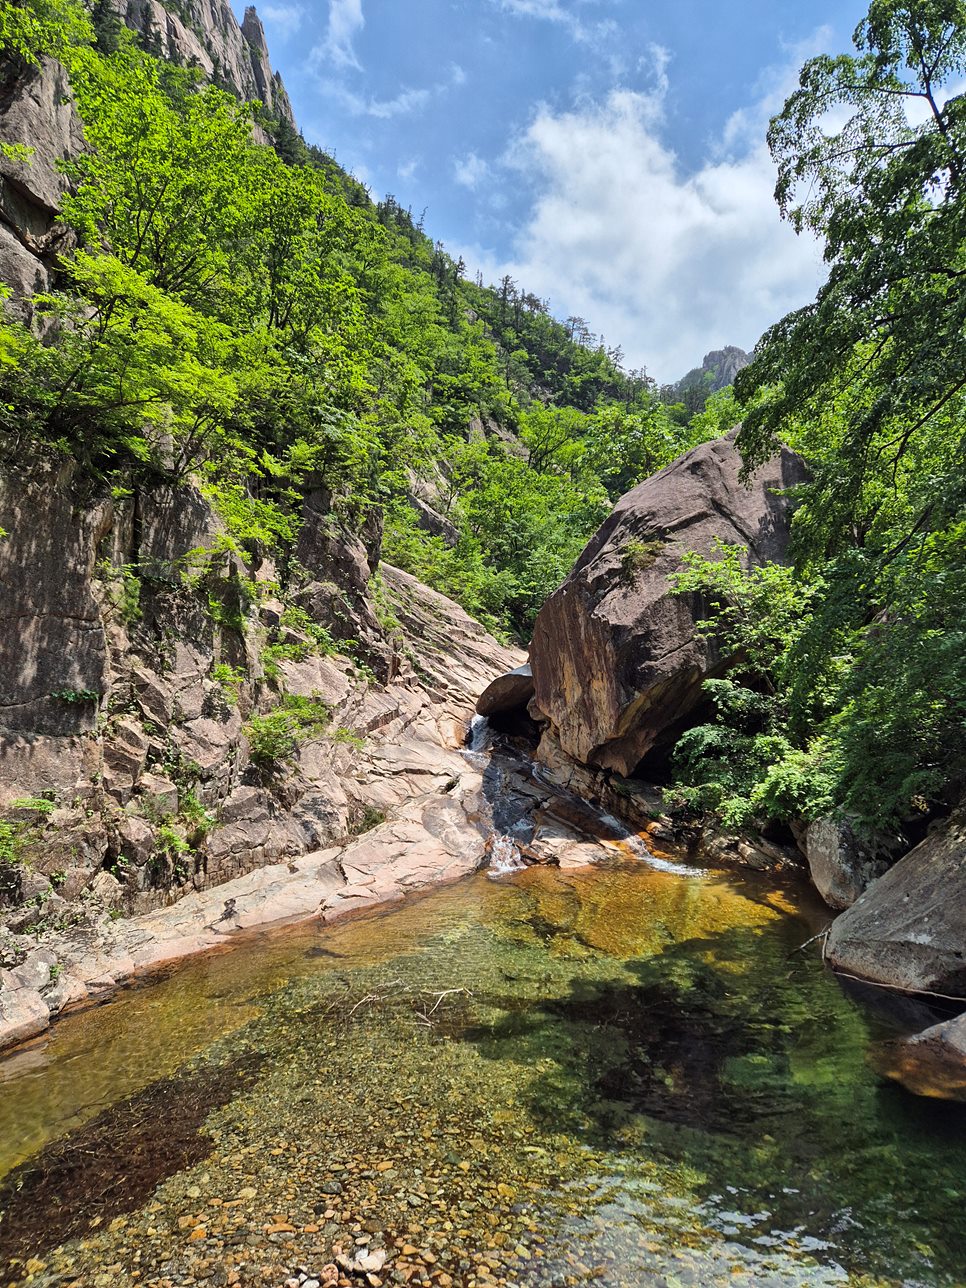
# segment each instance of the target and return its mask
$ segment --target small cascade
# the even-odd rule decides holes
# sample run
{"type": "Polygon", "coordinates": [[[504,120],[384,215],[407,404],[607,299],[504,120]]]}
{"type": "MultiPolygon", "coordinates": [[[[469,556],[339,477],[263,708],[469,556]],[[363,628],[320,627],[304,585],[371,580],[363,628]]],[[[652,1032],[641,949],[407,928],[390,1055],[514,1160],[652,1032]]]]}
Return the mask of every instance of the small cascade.
{"type": "Polygon", "coordinates": [[[487,750],[491,747],[493,739],[493,730],[487,717],[480,715],[474,715],[471,721],[467,742],[467,750],[471,752],[482,752],[487,750]]]}
{"type": "MultiPolygon", "coordinates": [[[[590,839],[637,859],[658,871],[689,878],[706,875],[703,869],[673,862],[653,854],[642,836],[633,832],[616,817],[556,784],[541,765],[528,761],[526,765],[518,764],[518,770],[552,792],[560,801],[566,801],[577,819],[576,826],[590,839]]],[[[496,778],[506,790],[506,775],[499,760],[495,766],[491,763],[494,750],[499,750],[496,733],[487,717],[476,714],[471,721],[462,755],[473,768],[489,776],[496,769],[496,778]]],[[[519,841],[511,834],[518,829],[508,818],[501,818],[502,826],[498,823],[493,828],[489,845],[489,874],[499,876],[520,871],[528,866],[522,855],[519,841]]],[[[523,819],[523,840],[529,839],[523,819]]],[[[494,824],[502,811],[494,809],[494,824]]]]}
{"type": "Polygon", "coordinates": [[[645,842],[642,836],[631,832],[614,815],[601,811],[594,811],[598,816],[602,825],[609,830],[614,832],[614,839],[626,847],[639,858],[655,870],[685,877],[698,877],[707,875],[706,870],[693,866],[680,864],[655,856],[645,842]]]}
{"type": "Polygon", "coordinates": [[[489,874],[493,876],[503,875],[523,870],[527,865],[523,859],[519,846],[507,835],[498,835],[493,838],[489,853],[489,874]]]}
{"type": "Polygon", "coordinates": [[[487,761],[487,757],[493,742],[494,732],[486,716],[475,715],[471,721],[465,745],[461,753],[468,763],[478,770],[484,769],[487,761]]]}

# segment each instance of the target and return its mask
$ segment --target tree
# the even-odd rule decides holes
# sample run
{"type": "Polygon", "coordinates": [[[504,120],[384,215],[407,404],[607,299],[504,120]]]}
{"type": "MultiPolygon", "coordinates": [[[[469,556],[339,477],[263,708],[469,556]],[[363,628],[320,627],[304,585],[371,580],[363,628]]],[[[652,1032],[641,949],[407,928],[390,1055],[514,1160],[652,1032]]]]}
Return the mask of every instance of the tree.
{"type": "MultiPolygon", "coordinates": [[[[779,169],[776,194],[782,213],[800,231],[810,230],[823,240],[830,275],[814,303],[788,315],[767,333],[751,366],[737,376],[736,389],[745,404],[769,393],[748,411],[739,444],[750,464],[763,460],[790,427],[821,418],[823,409],[834,399],[843,414],[829,469],[824,467],[821,448],[815,454],[826,517],[815,531],[829,546],[861,536],[874,521],[880,495],[874,480],[893,480],[917,437],[961,400],[966,378],[962,356],[966,318],[966,96],[947,97],[943,88],[966,69],[966,4],[961,0],[876,0],[855,33],[856,54],[812,58],[802,70],[800,86],[771,124],[768,142],[779,169]],[[845,125],[829,128],[845,115],[845,125]]],[[[912,518],[911,531],[930,520],[922,510],[912,518]]]]}
{"type": "Polygon", "coordinates": [[[854,35],[855,52],[812,59],[768,134],[778,168],[777,201],[794,228],[822,239],[829,277],[813,303],[788,315],[765,335],[752,363],[735,381],[745,420],[738,441],[750,469],[785,441],[806,454],[812,481],[800,490],[793,532],[799,578],[821,588],[782,665],[779,683],[798,750],[814,744],[817,729],[835,773],[834,801],[871,825],[904,819],[952,793],[966,766],[966,281],[966,97],[951,92],[966,70],[966,5],[962,0],[875,0],[854,35]]]}

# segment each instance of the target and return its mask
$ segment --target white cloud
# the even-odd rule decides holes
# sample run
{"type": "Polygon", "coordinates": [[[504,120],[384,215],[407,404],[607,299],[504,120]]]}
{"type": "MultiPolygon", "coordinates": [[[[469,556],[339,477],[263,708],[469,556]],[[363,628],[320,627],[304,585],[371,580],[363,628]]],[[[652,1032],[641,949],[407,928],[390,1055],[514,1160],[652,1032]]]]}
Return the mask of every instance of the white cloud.
{"type": "Polygon", "coordinates": [[[386,120],[413,112],[425,106],[436,91],[436,88],[404,88],[392,98],[382,99],[357,93],[340,82],[334,81],[323,81],[323,88],[333,97],[337,99],[346,111],[356,116],[367,116],[377,119],[386,120]]]}
{"type": "Polygon", "coordinates": [[[471,190],[476,189],[488,176],[490,172],[489,164],[475,153],[470,152],[467,156],[454,162],[454,177],[457,183],[471,190]]]}
{"type": "MultiPolygon", "coordinates": [[[[618,27],[611,19],[587,23],[570,7],[558,0],[490,0],[504,12],[512,16],[548,21],[566,27],[574,39],[586,43],[595,43],[614,33],[618,27]]],[[[596,0],[578,0],[579,4],[586,6],[596,0]]]]}
{"type": "Polygon", "coordinates": [[[303,7],[299,4],[270,4],[262,7],[260,13],[273,36],[279,35],[284,39],[288,38],[300,29],[304,13],[303,7]]]}
{"type": "Polygon", "coordinates": [[[361,69],[354,48],[354,40],[364,26],[365,21],[361,0],[329,0],[329,13],[326,37],[317,53],[327,55],[336,67],[361,69]]]}
{"type": "Polygon", "coordinates": [[[413,157],[404,162],[400,162],[397,166],[397,177],[403,180],[409,180],[413,178],[419,169],[422,163],[420,157],[413,157]]]}
{"type": "Polygon", "coordinates": [[[532,206],[517,235],[511,261],[502,263],[484,252],[461,248],[468,262],[480,264],[493,281],[508,271],[528,290],[550,300],[558,315],[579,314],[611,343],[621,343],[631,366],[645,365],[660,382],[679,378],[709,350],[730,343],[752,348],[766,327],[813,297],[824,273],[819,245],[781,223],[773,197],[775,171],[763,140],[767,116],[780,84],[759,87],[760,100],[728,122],[703,164],[687,174],[663,137],[667,60],[662,50],[653,54],[656,88],[648,93],[616,88],[604,100],[583,101],[567,112],[543,106],[509,152],[504,162],[534,187],[532,206]]]}

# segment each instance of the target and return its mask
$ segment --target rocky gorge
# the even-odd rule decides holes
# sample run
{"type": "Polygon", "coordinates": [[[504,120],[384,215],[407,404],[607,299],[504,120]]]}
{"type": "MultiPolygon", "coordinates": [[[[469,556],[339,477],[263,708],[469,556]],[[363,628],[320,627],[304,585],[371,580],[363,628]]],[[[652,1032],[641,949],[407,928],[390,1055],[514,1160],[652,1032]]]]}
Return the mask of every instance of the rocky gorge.
{"type": "MultiPolygon", "coordinates": [[[[736,427],[698,442],[603,507],[596,490],[590,540],[524,631],[511,636],[490,612],[504,570],[464,608],[459,573],[485,562],[457,522],[456,486],[498,442],[511,465],[535,454],[533,421],[466,413],[443,368],[436,414],[455,460],[415,465],[430,417],[406,423],[400,464],[379,474],[393,431],[374,447],[338,401],[311,408],[323,431],[297,445],[311,463],[285,474],[286,441],[211,448],[258,461],[243,487],[200,462],[181,468],[169,419],[118,464],[96,436],[73,454],[62,439],[33,445],[12,404],[0,430],[0,1264],[11,1284],[173,1288],[193,1284],[489,1286],[736,1284],[954,1285],[962,1262],[961,1107],[966,1091],[966,821],[961,804],[924,809],[907,831],[872,836],[845,810],[734,829],[674,803],[667,787],[676,743],[708,717],[711,691],[744,661],[709,625],[710,598],[674,584],[691,557],[733,551],[742,571],[791,565],[795,509],[810,466],[787,447],[749,470],[736,427]],[[392,488],[402,490],[425,542],[412,564],[453,591],[444,595],[388,556],[413,554],[394,522],[392,488]]],[[[64,324],[50,301],[78,239],[62,216],[76,192],[70,165],[89,148],[66,68],[47,55],[0,77],[0,269],[6,315],[52,348],[64,324]]],[[[112,0],[96,10],[104,48],[126,23],[143,51],[259,107],[238,130],[278,157],[298,145],[293,113],[254,8],[239,22],[226,0],[112,0]]],[[[728,347],[681,382],[696,403],[744,370],[749,355],[728,347]]],[[[306,355],[225,419],[247,428],[288,395],[306,355]]],[[[428,264],[455,326],[460,311],[437,246],[428,264]]],[[[345,354],[320,325],[323,383],[334,383],[345,354]]],[[[357,298],[346,276],[331,295],[357,298]]],[[[369,199],[343,175],[352,202],[369,199]]]]}

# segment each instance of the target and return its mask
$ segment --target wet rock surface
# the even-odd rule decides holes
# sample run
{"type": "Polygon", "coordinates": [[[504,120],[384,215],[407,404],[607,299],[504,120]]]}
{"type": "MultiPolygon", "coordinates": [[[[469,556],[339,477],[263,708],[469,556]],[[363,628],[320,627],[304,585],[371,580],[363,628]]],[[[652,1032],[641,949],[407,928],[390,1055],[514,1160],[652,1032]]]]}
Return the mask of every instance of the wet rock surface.
{"type": "Polygon", "coordinates": [[[536,713],[549,722],[564,752],[581,763],[630,775],[646,754],[699,704],[703,680],[720,674],[725,665],[711,642],[696,638],[695,623],[704,613],[696,597],[671,595],[668,577],[681,568],[682,555],[690,549],[708,555],[716,538],[748,548],[750,561],[784,560],[788,544],[790,511],[780,492],[804,479],[802,460],[787,451],[759,471],[746,487],[739,479],[741,463],[732,434],[694,449],[624,496],[581,556],[569,577],[545,604],[535,624],[530,660],[533,670],[536,713]]]}

